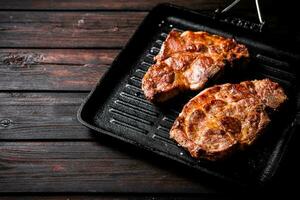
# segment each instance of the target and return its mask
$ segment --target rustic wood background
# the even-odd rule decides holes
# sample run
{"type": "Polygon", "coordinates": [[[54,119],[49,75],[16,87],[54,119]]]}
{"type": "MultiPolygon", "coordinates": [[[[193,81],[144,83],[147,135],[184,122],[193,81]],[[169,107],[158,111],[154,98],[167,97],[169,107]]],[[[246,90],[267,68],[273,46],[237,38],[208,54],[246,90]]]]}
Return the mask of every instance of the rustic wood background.
{"type": "MultiPolygon", "coordinates": [[[[77,122],[76,113],[80,104],[106,70],[142,20],[151,8],[164,0],[108,0],[62,0],[58,1],[50,0],[1,0],[0,5],[0,192],[10,195],[20,194],[35,195],[66,192],[72,193],[72,199],[80,199],[84,196],[76,196],[77,193],[102,195],[104,199],[143,197],[147,198],[160,197],[194,198],[197,194],[230,191],[234,192],[234,188],[228,188],[224,184],[213,181],[203,175],[195,175],[179,164],[169,162],[164,159],[105,136],[97,136],[77,122]]],[[[287,38],[292,39],[294,45],[299,44],[299,31],[295,25],[293,7],[276,6],[268,0],[263,6],[265,18],[274,29],[274,35],[280,35],[282,39],[287,38]],[[292,11],[284,15],[282,10],[292,11]]],[[[293,154],[288,154],[281,171],[276,176],[275,180],[264,190],[269,191],[283,190],[290,192],[296,188],[292,181],[298,181],[299,167],[293,154]]],[[[173,0],[168,2],[198,10],[209,12],[230,2],[219,0],[173,0]]],[[[233,13],[255,16],[253,2],[244,2],[233,13]]],[[[48,197],[44,196],[34,197],[38,199],[66,198],[60,195],[48,197]]],[[[290,152],[297,151],[295,139],[290,152]]]]}

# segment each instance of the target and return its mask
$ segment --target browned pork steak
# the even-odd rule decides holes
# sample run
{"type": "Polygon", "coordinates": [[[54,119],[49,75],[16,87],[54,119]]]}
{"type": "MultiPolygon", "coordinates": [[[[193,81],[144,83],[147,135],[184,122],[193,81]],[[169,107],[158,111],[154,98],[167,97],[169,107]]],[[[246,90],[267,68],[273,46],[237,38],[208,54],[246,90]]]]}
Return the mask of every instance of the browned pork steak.
{"type": "Polygon", "coordinates": [[[197,90],[203,88],[207,81],[213,78],[223,70],[225,66],[232,66],[234,61],[250,57],[247,49],[244,45],[236,43],[233,39],[225,38],[205,32],[196,32],[186,31],[182,33],[174,30],[169,33],[159,53],[155,58],[156,63],[149,68],[142,80],[142,88],[147,99],[151,101],[161,102],[171,98],[176,95],[181,91],[188,90],[197,90]]]}
{"type": "Polygon", "coordinates": [[[269,122],[270,118],[266,112],[267,107],[273,110],[278,109],[282,103],[286,101],[287,97],[281,87],[276,83],[268,79],[247,81],[238,84],[224,84],[211,87],[201,92],[187,103],[175,121],[170,132],[170,137],[177,141],[183,147],[189,151],[192,157],[199,158],[205,158],[211,160],[216,160],[229,154],[233,149],[251,145],[262,132],[269,122]]]}

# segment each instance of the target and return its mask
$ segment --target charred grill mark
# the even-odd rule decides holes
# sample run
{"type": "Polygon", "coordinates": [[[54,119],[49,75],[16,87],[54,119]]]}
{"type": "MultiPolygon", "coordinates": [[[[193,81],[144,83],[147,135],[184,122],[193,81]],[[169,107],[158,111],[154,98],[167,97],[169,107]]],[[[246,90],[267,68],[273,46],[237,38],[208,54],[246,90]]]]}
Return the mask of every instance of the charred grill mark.
{"type": "Polygon", "coordinates": [[[221,121],[221,125],[224,130],[229,133],[235,136],[236,135],[240,133],[241,131],[241,124],[240,120],[237,119],[233,117],[228,117],[227,116],[223,117],[220,121],[221,121]]]}
{"type": "Polygon", "coordinates": [[[187,132],[189,133],[190,139],[195,139],[197,136],[199,129],[203,123],[206,116],[204,112],[201,110],[195,110],[190,116],[188,122],[188,127],[187,132]]]}
{"type": "Polygon", "coordinates": [[[214,113],[220,111],[222,111],[223,107],[226,106],[227,103],[221,100],[215,100],[215,99],[211,101],[203,106],[203,110],[204,109],[206,113],[214,113]]]}

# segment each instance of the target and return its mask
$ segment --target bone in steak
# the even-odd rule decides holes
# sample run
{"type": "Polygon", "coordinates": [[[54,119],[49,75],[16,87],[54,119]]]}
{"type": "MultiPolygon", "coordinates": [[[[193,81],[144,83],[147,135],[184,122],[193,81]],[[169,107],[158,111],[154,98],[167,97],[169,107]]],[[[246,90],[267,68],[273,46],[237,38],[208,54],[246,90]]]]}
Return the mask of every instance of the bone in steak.
{"type": "Polygon", "coordinates": [[[236,43],[234,39],[226,38],[219,36],[210,34],[206,32],[198,32],[186,31],[182,33],[174,30],[169,33],[158,55],[154,59],[156,63],[149,68],[142,80],[142,88],[147,99],[154,102],[160,102],[165,101],[177,95],[180,91],[191,90],[198,90],[204,87],[208,80],[216,77],[219,73],[223,71],[224,67],[229,67],[233,66],[234,61],[241,60],[250,56],[247,49],[244,45],[236,43]]]}
{"type": "Polygon", "coordinates": [[[288,99],[282,88],[276,83],[268,79],[247,81],[238,84],[229,84],[217,85],[206,89],[190,100],[184,107],[182,111],[176,119],[170,132],[170,137],[177,141],[183,147],[189,151],[192,157],[199,158],[205,158],[211,160],[222,158],[229,154],[232,150],[242,148],[251,145],[262,132],[270,121],[270,119],[266,111],[267,106],[271,110],[277,110],[280,105],[288,99]]]}

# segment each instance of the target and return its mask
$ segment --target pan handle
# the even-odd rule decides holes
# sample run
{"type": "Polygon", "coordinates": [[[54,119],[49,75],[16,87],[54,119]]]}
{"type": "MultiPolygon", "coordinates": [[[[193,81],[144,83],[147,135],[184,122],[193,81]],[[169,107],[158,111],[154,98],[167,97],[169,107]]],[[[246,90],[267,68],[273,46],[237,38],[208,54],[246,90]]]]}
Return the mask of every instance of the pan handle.
{"type": "MultiPolygon", "coordinates": [[[[244,28],[253,30],[258,32],[262,32],[262,30],[265,24],[265,20],[264,22],[260,9],[259,2],[258,0],[255,0],[256,7],[258,20],[259,20],[259,23],[250,22],[250,21],[238,18],[228,17],[222,20],[220,20],[240,27],[244,27],[244,28]]],[[[221,15],[227,12],[241,1],[242,0],[234,0],[231,4],[227,6],[223,9],[221,11],[220,9],[216,9],[214,14],[214,18],[221,18],[221,15]]]]}

